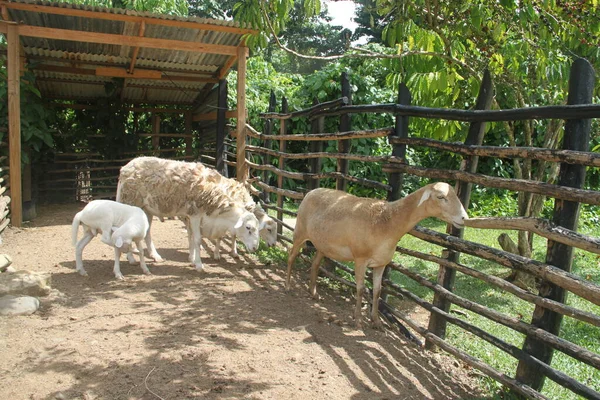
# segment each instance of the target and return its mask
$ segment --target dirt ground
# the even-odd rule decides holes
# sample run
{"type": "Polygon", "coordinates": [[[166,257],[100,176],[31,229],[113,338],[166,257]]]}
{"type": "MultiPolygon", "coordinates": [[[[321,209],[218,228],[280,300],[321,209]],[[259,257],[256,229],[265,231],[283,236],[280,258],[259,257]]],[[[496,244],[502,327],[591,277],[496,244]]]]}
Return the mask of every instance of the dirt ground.
{"type": "Polygon", "coordinates": [[[118,281],[112,276],[113,250],[95,238],[84,251],[84,264],[89,276],[83,277],[75,272],[74,249],[70,242],[70,225],[73,215],[83,206],[74,204],[41,208],[35,221],[26,228],[5,230],[0,252],[12,255],[16,269],[51,272],[54,294],[42,299],[42,307],[35,315],[0,319],[0,399],[389,399],[482,399],[473,371],[451,358],[419,349],[392,331],[356,330],[352,318],[353,300],[341,298],[320,286],[321,301],[311,300],[306,288],[307,276],[303,268],[296,268],[294,289],[288,294],[284,289],[284,266],[263,265],[252,255],[243,254],[239,261],[226,254],[218,263],[202,253],[206,271],[198,272],[187,263],[187,240],[180,221],[154,222],[153,233],[158,250],[167,261],[159,264],[148,262],[152,276],[143,275],[138,265],[129,265],[122,256],[121,268],[126,280],[118,281]]]}

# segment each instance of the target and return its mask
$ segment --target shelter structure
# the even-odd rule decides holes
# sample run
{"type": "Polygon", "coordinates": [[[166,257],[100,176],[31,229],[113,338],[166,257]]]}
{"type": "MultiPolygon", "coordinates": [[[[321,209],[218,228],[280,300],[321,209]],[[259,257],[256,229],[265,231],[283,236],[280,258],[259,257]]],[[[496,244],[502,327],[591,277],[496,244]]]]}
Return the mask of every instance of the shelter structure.
{"type": "MultiPolygon", "coordinates": [[[[26,66],[35,74],[37,87],[42,97],[57,106],[78,109],[93,107],[93,101],[111,96],[118,96],[123,105],[133,112],[170,113],[181,114],[186,120],[186,136],[189,140],[194,122],[202,134],[215,134],[217,148],[223,145],[226,118],[237,118],[237,137],[242,137],[246,122],[245,87],[246,61],[248,54],[245,39],[256,32],[235,22],[192,17],[186,18],[120,9],[112,9],[71,4],[24,0],[0,1],[0,33],[6,36],[7,45],[0,53],[7,60],[9,119],[8,128],[11,210],[12,226],[22,226],[22,204],[25,186],[21,166],[20,76],[26,66]],[[228,110],[226,100],[226,76],[237,64],[237,109],[228,110]],[[114,91],[106,90],[108,84],[114,91]]],[[[244,163],[237,163],[237,177],[242,180],[246,175],[244,163]]],[[[160,137],[159,124],[153,119],[153,140],[160,137]]],[[[217,169],[223,166],[223,160],[217,160],[217,169]]],[[[244,146],[237,146],[238,153],[245,151],[244,146]]],[[[191,138],[186,144],[191,151],[191,138]]]]}

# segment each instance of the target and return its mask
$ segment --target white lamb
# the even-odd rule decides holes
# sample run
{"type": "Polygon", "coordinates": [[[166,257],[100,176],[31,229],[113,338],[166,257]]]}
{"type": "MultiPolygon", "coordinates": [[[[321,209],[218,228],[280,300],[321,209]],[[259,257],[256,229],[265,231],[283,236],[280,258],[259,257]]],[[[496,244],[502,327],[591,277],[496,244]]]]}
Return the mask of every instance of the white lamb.
{"type": "MultiPolygon", "coordinates": [[[[258,248],[258,221],[254,215],[246,209],[247,205],[237,201],[221,188],[213,169],[205,168],[202,164],[162,159],[155,157],[138,157],[121,168],[117,193],[117,201],[137,206],[143,209],[149,217],[156,216],[160,218],[177,216],[188,220],[191,235],[190,246],[190,257],[197,270],[202,270],[203,266],[200,256],[201,236],[201,225],[210,227],[228,224],[228,228],[234,231],[251,253],[258,248]]],[[[151,257],[158,261],[163,261],[152,242],[149,230],[146,241],[151,257]]]]}
{"type": "MultiPolygon", "coordinates": [[[[101,238],[102,242],[114,247],[115,251],[115,262],[113,270],[116,278],[122,280],[123,276],[120,270],[120,253],[129,253],[132,242],[136,243],[138,249],[142,249],[142,241],[146,236],[149,226],[148,220],[144,211],[137,207],[106,200],[93,200],[85,206],[83,210],[75,215],[72,225],[72,238],[73,244],[76,248],[76,269],[83,277],[88,275],[84,269],[82,259],[82,252],[85,247],[98,233],[102,234],[101,238]],[[85,235],[77,242],[78,231],[81,224],[85,235]]],[[[140,265],[144,274],[151,274],[145,263],[143,252],[140,252],[140,265]]],[[[128,256],[130,263],[133,257],[128,256]]]]}

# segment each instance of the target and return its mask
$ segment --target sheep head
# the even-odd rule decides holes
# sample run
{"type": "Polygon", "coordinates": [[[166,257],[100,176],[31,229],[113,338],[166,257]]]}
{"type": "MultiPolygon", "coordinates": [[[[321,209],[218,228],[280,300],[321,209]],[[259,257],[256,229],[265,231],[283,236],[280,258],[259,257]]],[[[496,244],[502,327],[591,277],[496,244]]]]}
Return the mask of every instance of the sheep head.
{"type": "Polygon", "coordinates": [[[418,207],[422,205],[426,206],[432,216],[439,218],[453,225],[457,228],[463,228],[465,220],[469,218],[462,204],[458,198],[455,191],[449,184],[442,182],[439,182],[426,186],[417,206],[418,207]]]}
{"type": "Polygon", "coordinates": [[[259,224],[257,218],[251,212],[245,211],[241,214],[238,220],[234,226],[235,233],[238,239],[242,241],[250,253],[257,250],[259,245],[259,224]]]}

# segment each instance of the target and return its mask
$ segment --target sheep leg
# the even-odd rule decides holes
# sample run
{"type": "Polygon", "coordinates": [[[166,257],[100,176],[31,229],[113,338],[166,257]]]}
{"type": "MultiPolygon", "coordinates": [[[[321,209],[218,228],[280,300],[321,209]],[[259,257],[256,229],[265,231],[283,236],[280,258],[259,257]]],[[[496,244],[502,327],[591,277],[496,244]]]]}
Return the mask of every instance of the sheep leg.
{"type": "Polygon", "coordinates": [[[218,238],[211,241],[213,245],[213,258],[216,260],[220,260],[220,247],[222,238],[218,238]]]}
{"type": "Polygon", "coordinates": [[[285,288],[286,290],[290,290],[291,277],[291,273],[293,264],[299,253],[300,252],[303,241],[299,242],[294,241],[292,248],[290,251],[288,258],[288,262],[286,280],[285,288]]]}
{"type": "Polygon", "coordinates": [[[115,253],[115,261],[113,271],[116,279],[121,280],[125,279],[124,278],[120,270],[120,259],[121,251],[116,247],[114,247],[115,253]]]}
{"type": "Polygon", "coordinates": [[[317,251],[312,262],[311,266],[310,289],[311,296],[315,299],[318,299],[318,296],[316,288],[317,284],[317,279],[319,271],[319,267],[323,257],[323,252],[317,251]]]}
{"type": "Polygon", "coordinates": [[[82,254],[83,250],[95,236],[89,229],[84,229],[84,236],[77,242],[76,247],[76,271],[83,276],[87,276],[88,275],[83,266],[82,258],[82,254]]]}
{"type": "Polygon", "coordinates": [[[234,258],[239,258],[239,255],[237,251],[237,246],[236,235],[234,232],[232,236],[232,241],[231,248],[232,248],[231,252],[231,256],[234,258]]]}
{"type": "Polygon", "coordinates": [[[200,255],[201,237],[200,222],[201,222],[199,217],[193,217],[189,216],[189,222],[191,233],[192,240],[191,241],[192,248],[190,248],[190,253],[194,251],[193,265],[195,266],[196,270],[201,271],[203,267],[202,261],[200,255]]]}
{"type": "Polygon", "coordinates": [[[356,298],[355,313],[354,312],[356,326],[358,329],[362,328],[362,314],[361,310],[362,306],[362,301],[365,290],[365,283],[366,263],[363,263],[355,261],[355,277],[357,292],[356,298]]]}
{"type": "MultiPolygon", "coordinates": [[[[143,251],[142,242],[141,240],[137,240],[135,241],[137,248],[141,250],[139,255],[140,261],[140,266],[144,274],[148,275],[152,275],[148,268],[145,262],[143,251]]],[[[127,254],[128,258],[130,255],[133,259],[133,257],[130,251],[127,254]]]]}
{"type": "MultiPolygon", "coordinates": [[[[148,218],[149,225],[147,233],[145,238],[146,246],[149,252],[149,256],[155,260],[155,262],[163,262],[164,260],[158,253],[156,249],[152,240],[151,235],[152,215],[147,214],[148,218]]],[[[143,257],[143,253],[142,249],[138,249],[140,250],[140,255],[141,253],[143,257]]]]}
{"type": "Polygon", "coordinates": [[[379,301],[381,292],[382,284],[382,279],[385,268],[385,266],[381,266],[373,268],[373,300],[372,304],[371,317],[373,328],[378,329],[382,329],[383,327],[379,314],[379,301]]]}

